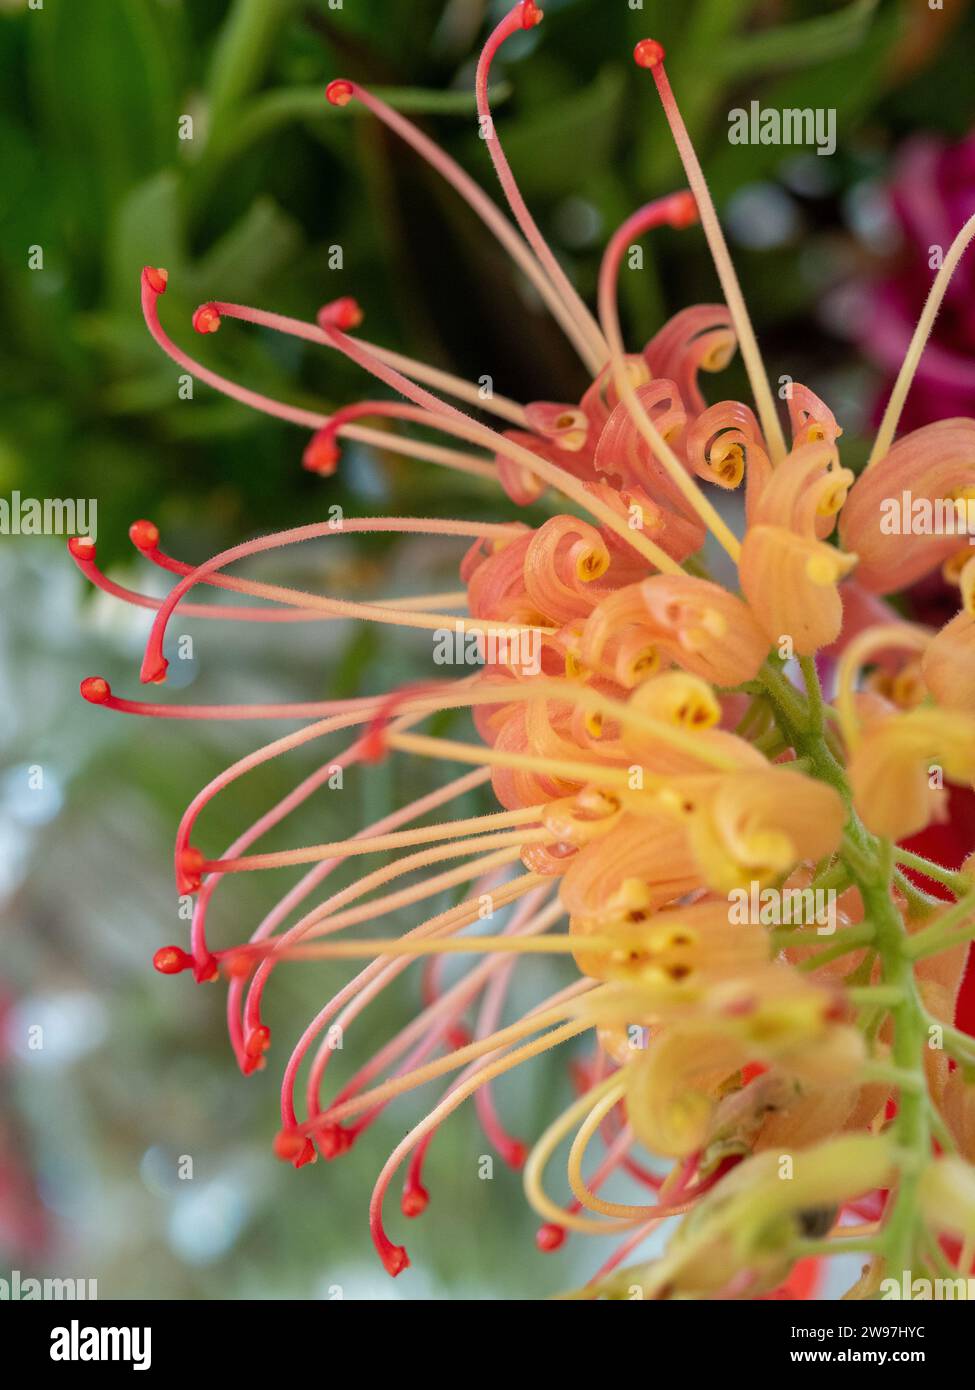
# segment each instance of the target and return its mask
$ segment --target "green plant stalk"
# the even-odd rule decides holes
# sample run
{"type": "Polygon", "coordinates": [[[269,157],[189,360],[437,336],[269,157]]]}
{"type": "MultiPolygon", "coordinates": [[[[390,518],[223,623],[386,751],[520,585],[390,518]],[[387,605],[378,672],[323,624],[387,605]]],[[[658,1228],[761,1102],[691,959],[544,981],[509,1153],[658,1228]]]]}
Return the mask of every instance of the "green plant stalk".
{"type": "Polygon", "coordinates": [[[895,861],[912,868],[935,881],[943,883],[958,897],[972,891],[972,881],[966,874],[944,868],[924,856],[897,846],[894,851],[895,861]]]}
{"type": "Polygon", "coordinates": [[[971,890],[945,911],[936,923],[913,936],[906,948],[908,956],[914,961],[930,955],[939,953],[952,947],[975,938],[975,890],[971,890]]]}
{"type": "MultiPolygon", "coordinates": [[[[894,901],[895,846],[869,833],[856,815],[844,769],[827,744],[823,697],[813,660],[801,662],[808,690],[805,701],[776,666],[768,662],[759,679],[768,695],[782,733],[809,768],[812,775],[834,787],[843,799],[848,813],[840,856],[862,897],[865,921],[873,928],[872,945],[881,964],[881,986],[850,989],[849,994],[858,1003],[884,1004],[893,1022],[893,1042],[889,1065],[898,1078],[898,1112],[891,1126],[898,1151],[899,1182],[889,1202],[886,1220],[873,1245],[894,1278],[910,1268],[921,1232],[917,1191],[923,1170],[931,1155],[932,1111],[923,1064],[928,1019],[914,982],[912,944],[926,938],[933,951],[942,949],[941,922],[911,939],[894,901]]],[[[831,957],[827,950],[817,960],[831,957]]]]}

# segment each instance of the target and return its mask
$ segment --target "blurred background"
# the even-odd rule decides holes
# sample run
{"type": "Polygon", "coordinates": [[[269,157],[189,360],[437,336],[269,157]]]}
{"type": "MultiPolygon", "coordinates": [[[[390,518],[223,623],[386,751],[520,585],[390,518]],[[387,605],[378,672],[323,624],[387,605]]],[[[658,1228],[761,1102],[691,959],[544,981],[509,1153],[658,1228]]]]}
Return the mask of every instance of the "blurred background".
{"type": "MultiPolygon", "coordinates": [[[[355,293],[366,311],[366,336],[526,399],[575,400],[587,384],[570,352],[480,224],[426,168],[368,117],[323,102],[326,80],[346,74],[388,94],[494,193],[495,181],[476,123],[471,89],[478,42],[508,5],[465,0],[0,0],[0,304],[0,497],[97,499],[98,558],[117,580],[149,593],[165,591],[126,539],[132,519],[153,518],[170,553],[192,562],[257,533],[321,518],[335,502],[347,513],[514,517],[515,506],[479,480],[349,446],[335,478],[319,479],[300,467],[307,436],[197,387],[190,401],[142,325],[137,293],[143,263],[169,268],[162,320],[176,339],[226,375],[294,403],[324,410],[374,391],[336,356],[233,323],[206,340],[191,333],[189,313],[206,298],[242,301],[309,319],[326,299],[355,293]]],[[[275,1041],[267,1070],[242,1079],[226,1038],[222,990],[159,977],[149,965],[156,946],[186,937],[172,885],[172,838],[183,807],[213,774],[289,725],[152,722],[101,712],[78,699],[78,680],[96,672],[133,697],[147,616],[87,590],[60,537],[0,535],[0,908],[0,1272],[97,1279],[100,1297],[320,1297],[524,1298],[566,1287],[608,1256],[600,1241],[540,1255],[518,1177],[496,1161],[492,1182],[478,1178],[478,1156],[491,1151],[469,1109],[453,1118],[430,1148],[430,1212],[405,1232],[414,1268],[394,1284],[375,1260],[365,1224],[369,1190],[384,1156],[421,1112],[415,1098],[394,1105],[343,1161],[293,1170],[273,1159],[278,1077],[292,1039],[352,969],[323,963],[280,968],[266,1006],[275,1041]]],[[[856,466],[931,279],[929,257],[975,209],[974,10],[963,0],[683,0],[547,0],[545,24],[507,44],[497,72],[496,124],[525,196],[576,283],[590,296],[607,235],[635,205],[683,184],[652,84],[631,63],[633,42],[651,33],[667,45],[671,78],[713,186],[773,379],[786,372],[826,397],[844,428],[844,462],[856,466]],[[728,112],[755,99],[767,107],[836,108],[837,153],[728,143],[728,112]]],[[[196,702],[313,699],[379,691],[431,672],[427,639],[334,623],[258,628],[184,622],[192,638],[160,698],[196,702]]],[[[461,545],[350,537],[275,558],[252,573],[346,597],[456,589],[461,545]]],[[[676,309],[719,295],[702,237],[694,231],[654,236],[642,272],[623,274],[620,293],[632,347],[641,346],[676,309]]],[[[975,271],[970,260],[956,278],[910,401],[908,424],[975,410],[975,271]]],[[[347,776],[342,793],[323,792],[267,847],[335,839],[440,781],[435,770],[392,762],[347,776]]],[[[207,810],[200,838],[216,854],[318,762],[308,749],[244,779],[207,810]]],[[[507,1125],[529,1141],[570,1099],[570,1082],[563,1057],[521,1072],[498,1093],[507,1125]]],[[[218,945],[243,939],[286,886],[281,874],[239,876],[216,896],[210,926],[218,945]]],[[[334,1066],[343,1078],[414,1012],[420,988],[415,973],[356,1024],[334,1066]]],[[[538,962],[518,975],[526,1003],[557,987],[559,966],[538,962]]],[[[720,379],[719,397],[746,397],[738,363],[720,379]]],[[[392,1193],[388,1213],[395,1238],[405,1225],[392,1193]]]]}

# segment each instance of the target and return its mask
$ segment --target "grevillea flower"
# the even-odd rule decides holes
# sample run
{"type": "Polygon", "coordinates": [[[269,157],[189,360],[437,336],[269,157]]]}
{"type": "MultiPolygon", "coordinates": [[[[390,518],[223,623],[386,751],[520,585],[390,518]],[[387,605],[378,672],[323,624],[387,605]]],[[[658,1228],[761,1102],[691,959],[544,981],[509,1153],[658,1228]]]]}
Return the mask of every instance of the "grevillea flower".
{"type": "Polygon", "coordinates": [[[441,1124],[469,1097],[499,1157],[524,1171],[526,1196],[543,1222],[538,1247],[551,1252],[571,1233],[617,1237],[615,1249],[582,1296],[766,1297],[810,1287],[808,1258],[855,1251],[870,1261],[853,1297],[906,1270],[941,1268],[943,1235],[973,1236],[974,1043],[952,1020],[975,912],[971,865],[951,871],[896,845],[943,814],[944,782],[975,777],[972,575],[941,536],[889,536],[880,526],[881,501],[907,484],[927,497],[966,498],[975,484],[975,421],[949,420],[895,440],[899,416],[937,309],[975,223],[963,227],[935,279],[863,476],[841,466],[839,423],[808,387],[793,387],[787,441],[716,213],[654,40],[639,43],[635,61],[655,84],[690,186],[639,208],[610,238],[600,270],[597,317],[581,300],[526,209],[490,114],[487,86],[493,58],[511,35],[543,18],[532,0],[520,0],[487,39],[475,77],[481,130],[515,223],[426,135],[354,81],[332,81],[322,100],[359,105],[412,147],[469,203],[536,288],[590,374],[581,400],[517,403],[364,340],[357,300],[332,300],[307,321],[217,300],[195,312],[198,333],[224,332],[228,320],[266,327],[344,356],[392,393],[326,415],[271,399],[213,373],[177,346],[159,320],[167,273],[146,268],[141,301],[151,335],[177,364],[220,392],[305,431],[303,464],[326,477],[339,467],[345,438],[495,481],[519,504],[553,493],[566,507],[540,525],[414,517],[335,517],[241,543],[196,566],[168,555],[151,521],[130,528],[135,549],[176,581],[161,601],[105,577],[90,539],[70,543],[76,565],[99,588],[154,612],[141,672],[144,684],[166,681],[165,635],[174,613],[199,620],[314,623],[342,619],[458,634],[485,658],[477,672],[385,693],[294,704],[188,706],[118,697],[100,676],[81,683],[87,701],[154,719],[291,719],[298,727],[243,757],[197,793],[175,834],[176,888],[196,897],[190,942],[157,951],[158,971],[228,981],[229,1039],[245,1075],[278,1053],[262,1012],[266,988],[281,963],[359,959],[363,966],[303,1029],[284,1065],[276,1155],[296,1167],[345,1154],[385,1107],[429,1081],[450,1078],[440,1100],[407,1133],[381,1170],[370,1205],[371,1234],[387,1271],[396,1276],[409,1261],[384,1228],[385,1194],[403,1169],[402,1215],[415,1219],[427,1206],[423,1159],[441,1124]],[[414,534],[465,545],[458,592],[366,602],[241,577],[236,562],[339,534],[414,534]],[[261,853],[260,839],[306,806],[335,770],[394,756],[434,759],[468,769],[340,841],[261,853]],[[686,308],[632,352],[619,325],[615,281],[629,245],[663,224],[690,230],[701,223],[725,302],[686,308]],[[209,850],[203,811],[248,772],[338,736],[347,740],[222,853],[209,850]],[[559,1046],[573,1047],[577,1097],[527,1146],[507,1133],[491,1090],[496,1079],[559,1046]],[[420,956],[428,959],[420,1012],[337,1088],[331,1085],[332,1042],[420,956]],[[209,928],[215,896],[228,874],[287,868],[304,871],[246,940],[217,945],[209,928]],[[949,561],[964,611],[940,633],[902,620],[880,597],[949,561]],[[507,993],[519,955],[570,955],[573,981],[511,1020],[507,993]],[[700,374],[718,372],[740,348],[754,399],[707,404],[700,374]],[[478,736],[468,742],[424,733],[424,720],[444,709],[469,710],[478,736]],[[618,1269],[662,1221],[682,1218],[663,1258],[618,1269]],[[450,804],[489,782],[501,810],[451,820],[450,804]],[[708,537],[737,570],[740,590],[712,579],[708,537]],[[372,861],[350,885],[322,896],[322,885],[340,864],[372,861]],[[644,1189],[631,1202],[609,1201],[600,1191],[619,1172],[644,1189]],[[745,538],[737,536],[720,503],[735,488],[744,492],[745,538]],[[569,1196],[550,1192],[546,1170],[565,1142],[569,1196]],[[450,985],[440,969],[446,954],[478,959],[450,985]],[[388,913],[418,916],[403,936],[382,932],[388,913]],[[792,915],[783,906],[824,900],[829,915],[792,915]],[[916,888],[907,868],[943,885],[938,900],[916,888]],[[397,430],[417,423],[443,435],[436,445],[397,430]],[[457,905],[426,915],[435,896],[460,888],[457,905]],[[836,688],[824,691],[814,658],[823,653],[836,688]],[[744,921],[730,909],[734,898],[760,904],[744,921]],[[220,601],[197,602],[200,586],[221,591],[220,601]],[[342,934],[367,922],[369,940],[342,934]],[[497,925],[481,931],[485,900],[497,925]]]}

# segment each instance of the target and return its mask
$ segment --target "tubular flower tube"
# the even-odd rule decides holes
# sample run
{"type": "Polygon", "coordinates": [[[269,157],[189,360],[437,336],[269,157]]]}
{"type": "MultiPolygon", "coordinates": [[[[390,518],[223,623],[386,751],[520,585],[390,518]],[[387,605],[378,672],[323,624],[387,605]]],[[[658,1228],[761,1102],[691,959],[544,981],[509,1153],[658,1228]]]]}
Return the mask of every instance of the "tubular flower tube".
{"type": "Polygon", "coordinates": [[[819,860],[830,855],[839,845],[846,813],[841,798],[833,788],[821,783],[806,788],[800,774],[783,767],[738,772],[715,779],[699,799],[691,793],[689,809],[681,808],[688,819],[690,841],[705,881],[715,890],[729,892],[755,881],[763,884],[788,872],[799,862],[819,860]]]}
{"type": "Polygon", "coordinates": [[[907,587],[939,567],[964,543],[964,520],[956,520],[975,484],[975,420],[955,419],[924,426],[894,443],[880,464],[864,472],[851,489],[839,521],[839,533],[843,546],[858,556],[857,582],[875,593],[885,594],[907,587]]]}
{"type": "Polygon", "coordinates": [[[856,805],[867,826],[877,834],[894,839],[903,839],[925,828],[932,819],[941,819],[944,779],[962,783],[975,784],[975,712],[924,708],[879,717],[868,726],[850,760],[850,779],[856,805]]]}
{"type": "MultiPolygon", "coordinates": [[[[195,900],[188,941],[155,952],[158,973],[227,981],[231,1052],[245,1076],[278,1061],[265,1003],[280,970],[360,962],[287,1045],[274,1153],[297,1168],[347,1154],[362,1133],[433,1080],[446,1088],[383,1164],[369,1207],[369,1230],[386,1271],[399,1276],[410,1260],[384,1226],[384,1197],[403,1167],[402,1217],[436,1208],[435,1135],[468,1098],[499,1156],[523,1170],[526,1198],[544,1221],[538,1247],[554,1253],[570,1232],[619,1238],[580,1297],[789,1297],[810,1256],[861,1250],[891,1275],[920,1266],[943,1233],[972,1242],[975,1042],[953,1021],[969,943],[975,936],[975,857],[950,870],[897,844],[946,811],[945,782],[975,782],[975,562],[951,530],[903,528],[905,495],[956,522],[975,498],[975,421],[954,418],[894,439],[904,396],[968,229],[938,277],[867,471],[856,480],[840,461],[841,427],[827,404],[799,382],[788,393],[788,443],[710,193],[654,39],[637,45],[636,64],[651,72],[690,185],[637,208],[608,239],[594,316],[531,215],[494,127],[487,90],[491,68],[509,38],[543,19],[533,0],[519,0],[487,38],[474,83],[484,142],[514,221],[428,136],[356,82],[334,79],[321,100],[356,107],[408,144],[468,203],[562,327],[588,374],[580,397],[554,383],[546,400],[483,399],[477,384],[357,336],[364,310],[345,293],[303,319],[214,298],[198,308],[191,327],[209,341],[225,323],[289,335],[301,352],[336,352],[381,387],[330,413],[280,402],[194,361],[159,319],[167,272],[146,266],[140,283],[144,322],[162,352],[209,387],[300,431],[294,454],[328,486],[346,439],[498,484],[498,500],[528,507],[549,490],[568,504],[544,521],[341,515],[246,540],[196,564],[166,554],[154,523],[139,519],[129,532],[140,562],[173,582],[161,599],[101,570],[92,538],[72,538],[71,561],[93,587],[150,615],[141,682],[164,686],[171,621],[376,623],[433,652],[436,679],[342,698],[206,705],[136,700],[98,675],[81,681],[81,697],[108,717],[296,721],[212,778],[192,799],[174,833],[175,888],[195,900]],[[339,535],[410,536],[457,554],[459,589],[386,599],[312,592],[248,576],[250,562],[339,535]],[[691,305],[629,342],[617,305],[617,280],[632,242],[665,226],[693,237],[700,222],[726,303],[691,305]],[[384,760],[449,765],[433,785],[359,824],[314,829],[322,792],[384,760]],[[558,1049],[578,1090],[566,1108],[549,1104],[523,1142],[505,1129],[507,1076],[558,1049]],[[216,798],[233,807],[239,781],[303,751],[316,760],[219,854],[206,812],[216,798]],[[906,620],[880,598],[942,566],[961,592],[961,612],[939,632],[906,620]],[[278,900],[235,936],[219,889],[229,876],[279,874],[278,900]],[[369,1051],[360,1018],[422,973],[416,1014],[369,1051]],[[708,400],[706,383],[740,347],[754,400],[708,400]],[[567,976],[523,1006],[521,958],[556,957],[567,976]],[[680,1218],[661,1255],[623,1268],[649,1232],[680,1218]],[[725,495],[742,490],[744,534],[734,534],[725,495]],[[545,1174],[564,1144],[565,1172],[558,1195],[545,1174]],[[608,1179],[636,1184],[633,1200],[609,1200],[608,1179]],[[944,902],[914,888],[910,872],[939,883],[944,902]],[[712,579],[709,547],[719,546],[728,584],[712,579]],[[336,1082],[336,1050],[356,1059],[336,1082]]],[[[872,1273],[848,1296],[870,1296],[872,1273]]]]}
{"type": "Polygon", "coordinates": [[[924,682],[938,704],[952,708],[975,713],[975,614],[963,611],[950,621],[931,640],[924,652],[921,663],[921,670],[924,682]]]}
{"type": "Polygon", "coordinates": [[[750,510],[750,523],[742,548],[740,571],[742,587],[770,642],[778,643],[788,635],[797,654],[808,656],[837,639],[843,622],[839,583],[855,565],[857,556],[845,554],[825,543],[854,479],[851,471],[840,468],[834,445],[825,442],[800,444],[772,473],[750,510]]]}

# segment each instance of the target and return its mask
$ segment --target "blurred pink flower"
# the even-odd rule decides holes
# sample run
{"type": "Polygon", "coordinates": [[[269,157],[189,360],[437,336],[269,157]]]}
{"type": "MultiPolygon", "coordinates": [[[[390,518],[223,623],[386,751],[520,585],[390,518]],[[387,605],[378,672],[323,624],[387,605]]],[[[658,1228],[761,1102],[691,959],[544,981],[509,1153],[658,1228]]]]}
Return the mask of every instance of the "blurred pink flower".
{"type": "MultiPolygon", "coordinates": [[[[894,273],[874,286],[868,297],[861,332],[862,347],[893,382],[903,360],[933,277],[958,228],[975,210],[975,130],[957,145],[929,135],[912,139],[903,146],[889,190],[892,211],[903,239],[894,273]]],[[[975,409],[975,262],[963,260],[953,279],[918,370],[902,419],[902,426],[907,432],[940,419],[972,414],[975,409]]],[[[878,403],[878,416],[890,391],[887,387],[878,403]]]]}

